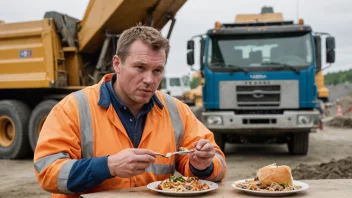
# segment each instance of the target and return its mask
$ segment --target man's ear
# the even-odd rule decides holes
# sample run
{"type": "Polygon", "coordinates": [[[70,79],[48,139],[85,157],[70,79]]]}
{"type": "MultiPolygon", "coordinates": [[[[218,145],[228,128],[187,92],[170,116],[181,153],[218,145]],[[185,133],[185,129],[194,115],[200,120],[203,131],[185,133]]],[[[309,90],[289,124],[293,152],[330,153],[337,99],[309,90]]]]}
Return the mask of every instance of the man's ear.
{"type": "Polygon", "coordinates": [[[115,72],[119,74],[121,70],[121,63],[120,59],[116,54],[113,58],[113,68],[115,72]]]}

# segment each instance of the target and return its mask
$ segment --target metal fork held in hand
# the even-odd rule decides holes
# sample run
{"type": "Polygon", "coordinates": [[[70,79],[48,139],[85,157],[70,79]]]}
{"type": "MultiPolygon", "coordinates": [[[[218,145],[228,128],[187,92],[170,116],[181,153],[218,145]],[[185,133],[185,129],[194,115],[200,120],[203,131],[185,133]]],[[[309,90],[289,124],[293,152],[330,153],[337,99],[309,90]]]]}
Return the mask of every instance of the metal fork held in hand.
{"type": "Polygon", "coordinates": [[[165,155],[161,153],[155,153],[157,152],[153,153],[158,156],[165,157],[163,158],[168,158],[172,156],[173,155],[180,154],[178,155],[184,154],[191,153],[195,151],[196,150],[188,150],[184,151],[172,152],[170,152],[165,155]]]}

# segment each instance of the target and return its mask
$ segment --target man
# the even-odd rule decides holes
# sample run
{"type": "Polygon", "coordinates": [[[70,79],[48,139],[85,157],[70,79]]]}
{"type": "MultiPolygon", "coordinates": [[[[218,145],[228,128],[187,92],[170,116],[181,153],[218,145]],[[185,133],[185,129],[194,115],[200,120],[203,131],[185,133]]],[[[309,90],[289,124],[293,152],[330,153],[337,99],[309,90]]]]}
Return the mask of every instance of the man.
{"type": "Polygon", "coordinates": [[[318,129],[324,130],[323,129],[323,118],[327,116],[328,112],[325,104],[322,100],[318,99],[316,104],[316,108],[317,108],[320,114],[319,118],[318,129]]]}
{"type": "Polygon", "coordinates": [[[69,95],[54,107],[48,116],[39,136],[34,157],[34,165],[37,178],[43,189],[53,193],[53,197],[79,197],[79,194],[124,188],[143,186],[154,181],[164,180],[174,174],[175,170],[186,176],[193,176],[214,181],[220,181],[224,178],[226,171],[225,157],[223,153],[215,143],[213,134],[201,123],[195,117],[188,106],[175,99],[156,90],[162,78],[163,73],[169,50],[169,44],[167,39],[163,38],[160,32],[150,27],[137,26],[124,31],[119,39],[117,52],[113,59],[113,67],[116,74],[108,74],[97,84],[69,95]],[[175,151],[183,147],[189,149],[196,149],[193,153],[165,158],[155,155],[155,152],[165,153],[175,151]]]}

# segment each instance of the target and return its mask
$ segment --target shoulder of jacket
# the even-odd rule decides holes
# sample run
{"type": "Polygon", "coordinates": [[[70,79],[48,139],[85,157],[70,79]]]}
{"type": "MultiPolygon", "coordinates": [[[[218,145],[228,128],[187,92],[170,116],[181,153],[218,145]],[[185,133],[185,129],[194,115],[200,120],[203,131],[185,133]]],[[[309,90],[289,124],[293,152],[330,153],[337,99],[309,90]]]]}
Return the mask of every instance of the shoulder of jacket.
{"type": "MultiPolygon", "coordinates": [[[[179,111],[185,111],[188,107],[189,109],[188,105],[187,105],[178,99],[172,96],[169,96],[172,98],[176,105],[179,111]]],[[[155,92],[158,98],[162,103],[165,106],[167,106],[165,99],[164,93],[158,90],[155,92]]]]}
{"type": "Polygon", "coordinates": [[[86,95],[88,101],[94,99],[94,96],[98,94],[99,96],[99,93],[100,85],[96,84],[96,85],[89,86],[79,90],[73,92],[64,97],[58,104],[58,106],[60,106],[66,109],[66,108],[77,107],[77,99],[75,95],[75,93],[82,92],[86,95]]]}

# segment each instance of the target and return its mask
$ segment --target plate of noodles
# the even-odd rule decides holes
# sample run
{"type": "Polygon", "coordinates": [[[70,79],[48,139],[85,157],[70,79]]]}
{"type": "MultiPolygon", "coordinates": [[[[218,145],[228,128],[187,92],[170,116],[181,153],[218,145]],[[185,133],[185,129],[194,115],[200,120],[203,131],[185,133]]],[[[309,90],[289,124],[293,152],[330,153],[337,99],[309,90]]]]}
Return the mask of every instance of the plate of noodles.
{"type": "Polygon", "coordinates": [[[231,186],[238,190],[243,191],[250,194],[261,196],[286,196],[300,192],[308,189],[309,185],[305,183],[299,181],[293,180],[290,167],[286,165],[278,166],[275,164],[270,164],[272,165],[265,166],[259,169],[255,178],[253,179],[247,179],[241,180],[234,182],[231,186]]]}
{"type": "Polygon", "coordinates": [[[147,188],[153,191],[161,193],[168,195],[177,196],[192,196],[201,194],[206,193],[210,191],[212,191],[218,188],[218,184],[215,183],[210,181],[198,179],[197,177],[172,176],[170,178],[162,181],[158,181],[147,184],[147,188]]]}
{"type": "Polygon", "coordinates": [[[271,196],[269,197],[278,196],[286,196],[300,192],[305,190],[309,188],[309,185],[305,183],[298,181],[293,180],[293,184],[292,186],[288,184],[278,184],[272,183],[270,186],[266,187],[262,187],[262,184],[259,183],[256,179],[247,179],[241,180],[234,182],[231,186],[238,190],[243,191],[250,194],[261,196],[271,196]]]}

